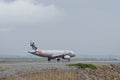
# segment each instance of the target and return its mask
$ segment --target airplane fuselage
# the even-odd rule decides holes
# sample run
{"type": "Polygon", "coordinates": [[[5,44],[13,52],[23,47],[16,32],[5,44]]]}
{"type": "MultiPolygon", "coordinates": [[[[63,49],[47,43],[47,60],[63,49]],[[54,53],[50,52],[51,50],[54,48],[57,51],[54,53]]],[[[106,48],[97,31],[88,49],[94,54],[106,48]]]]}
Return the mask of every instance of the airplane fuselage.
{"type": "Polygon", "coordinates": [[[60,61],[60,58],[64,59],[68,59],[66,60],[70,61],[70,58],[75,56],[74,52],[70,50],[37,50],[39,49],[35,46],[34,42],[30,42],[30,47],[31,45],[32,49],[31,51],[27,51],[30,53],[34,55],[40,56],[43,57],[47,57],[49,62],[52,58],[53,59],[57,58],[57,61],[60,61]]]}
{"type": "Polygon", "coordinates": [[[75,56],[74,52],[69,50],[38,50],[34,51],[36,50],[32,50],[28,52],[31,53],[31,54],[43,57],[46,57],[50,59],[60,58],[64,59],[68,59],[75,56]]]}
{"type": "Polygon", "coordinates": [[[29,52],[29,53],[43,57],[49,57],[53,58],[58,56],[56,55],[60,55],[57,57],[62,56],[69,55],[70,57],[74,57],[75,55],[73,51],[65,50],[38,50],[36,51],[32,50],[30,51],[29,52]]]}

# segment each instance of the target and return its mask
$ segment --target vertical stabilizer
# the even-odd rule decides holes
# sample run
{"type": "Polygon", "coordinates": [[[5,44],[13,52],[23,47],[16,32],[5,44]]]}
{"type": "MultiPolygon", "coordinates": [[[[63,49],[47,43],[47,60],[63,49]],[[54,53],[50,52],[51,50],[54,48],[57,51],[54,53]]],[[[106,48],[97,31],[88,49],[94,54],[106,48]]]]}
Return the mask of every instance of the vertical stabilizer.
{"type": "Polygon", "coordinates": [[[35,43],[30,41],[30,46],[31,46],[33,50],[37,50],[37,46],[36,48],[35,43]]]}

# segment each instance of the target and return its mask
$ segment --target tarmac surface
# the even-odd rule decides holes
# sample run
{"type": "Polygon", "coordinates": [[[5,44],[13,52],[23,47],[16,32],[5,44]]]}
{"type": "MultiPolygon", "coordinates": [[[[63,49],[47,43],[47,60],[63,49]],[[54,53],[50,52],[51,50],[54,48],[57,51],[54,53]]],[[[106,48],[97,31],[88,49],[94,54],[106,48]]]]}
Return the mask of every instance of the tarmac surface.
{"type": "Polygon", "coordinates": [[[70,64],[79,63],[92,64],[119,64],[120,62],[120,61],[69,61],[71,62],[65,61],[59,61],[61,62],[53,61],[49,61],[51,62],[45,61],[38,62],[30,61],[22,61],[18,62],[20,61],[14,61],[16,62],[13,61],[11,62],[0,62],[0,65],[36,65],[34,64],[39,65],[47,65],[45,66],[54,65],[61,65],[70,64]]]}

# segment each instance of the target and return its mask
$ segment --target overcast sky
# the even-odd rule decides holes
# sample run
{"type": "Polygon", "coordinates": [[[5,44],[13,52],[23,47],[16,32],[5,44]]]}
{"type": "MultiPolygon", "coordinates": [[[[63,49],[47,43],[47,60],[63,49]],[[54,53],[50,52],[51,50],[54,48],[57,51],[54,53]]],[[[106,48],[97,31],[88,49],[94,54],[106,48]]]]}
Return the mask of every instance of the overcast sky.
{"type": "Polygon", "coordinates": [[[31,49],[29,45],[30,40],[34,41],[39,48],[40,49],[46,49],[50,50],[57,49],[59,50],[64,49],[73,50],[78,56],[83,55],[119,55],[120,53],[120,4],[119,6],[120,1],[118,0],[0,0],[0,56],[9,56],[13,55],[18,56],[32,56],[27,52],[31,49]]]}

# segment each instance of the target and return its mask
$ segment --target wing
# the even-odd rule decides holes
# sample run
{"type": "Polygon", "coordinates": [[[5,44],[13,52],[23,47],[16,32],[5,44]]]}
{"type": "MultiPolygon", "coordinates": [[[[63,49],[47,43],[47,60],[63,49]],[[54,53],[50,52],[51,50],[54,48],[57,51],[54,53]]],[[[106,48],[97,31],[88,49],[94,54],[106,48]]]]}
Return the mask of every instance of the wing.
{"type": "Polygon", "coordinates": [[[54,57],[61,57],[65,55],[62,54],[54,54],[50,57],[56,58],[54,57]]]}

